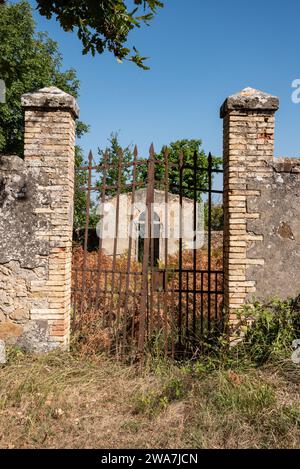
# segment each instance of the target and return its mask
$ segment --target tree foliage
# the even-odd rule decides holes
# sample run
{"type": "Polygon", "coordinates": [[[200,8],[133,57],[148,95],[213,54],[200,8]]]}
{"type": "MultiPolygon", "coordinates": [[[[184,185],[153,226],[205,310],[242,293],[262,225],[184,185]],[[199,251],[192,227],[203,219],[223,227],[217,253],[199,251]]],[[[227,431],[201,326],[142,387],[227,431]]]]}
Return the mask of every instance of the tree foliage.
{"type": "MultiPolygon", "coordinates": [[[[180,184],[180,178],[182,178],[182,196],[194,199],[194,187],[197,187],[196,196],[200,200],[201,194],[198,189],[208,189],[208,172],[200,169],[208,168],[208,157],[202,148],[202,141],[195,139],[183,139],[172,142],[161,150],[161,152],[155,155],[156,164],[155,165],[155,177],[156,187],[161,182],[163,186],[165,175],[165,168],[164,164],[166,150],[168,154],[168,175],[169,191],[175,194],[179,194],[180,184]],[[180,164],[182,167],[182,176],[180,174],[180,164]],[[182,154],[182,160],[180,156],[182,154]]],[[[216,169],[221,165],[221,159],[217,157],[212,157],[212,167],[216,169]]],[[[147,170],[144,168],[139,176],[145,181],[147,177],[147,170]]]]}
{"type": "MultiPolygon", "coordinates": [[[[169,192],[179,195],[180,181],[180,164],[182,167],[182,193],[184,197],[194,199],[194,185],[196,188],[196,196],[200,199],[201,193],[200,189],[204,190],[208,190],[208,172],[204,170],[208,168],[208,156],[202,148],[202,141],[194,139],[183,139],[171,143],[163,148],[159,153],[155,154],[155,169],[154,176],[156,188],[165,188],[165,155],[167,151],[168,167],[168,176],[169,192]]],[[[118,166],[121,150],[122,152],[122,168],[120,174],[120,185],[121,193],[127,192],[131,190],[132,178],[132,170],[133,152],[131,147],[129,146],[124,149],[120,145],[118,133],[112,133],[109,140],[109,145],[103,150],[98,149],[98,153],[100,157],[99,164],[101,167],[105,161],[109,168],[106,171],[106,186],[109,186],[106,191],[106,195],[112,196],[116,194],[117,190],[119,173],[118,166]]],[[[136,178],[139,185],[147,184],[148,170],[147,165],[138,165],[136,178]]],[[[218,169],[222,163],[222,159],[218,157],[212,157],[212,169],[218,169]]],[[[100,187],[103,181],[103,173],[102,170],[97,183],[100,187]]]]}
{"type": "MultiPolygon", "coordinates": [[[[130,183],[131,168],[130,164],[133,158],[133,154],[130,145],[123,149],[119,142],[119,136],[117,132],[112,132],[108,140],[109,144],[103,151],[98,147],[99,162],[99,166],[107,165],[107,169],[105,172],[106,186],[108,186],[105,195],[114,196],[117,192],[118,183],[120,182],[121,193],[127,192],[132,189],[126,186],[130,183]],[[119,164],[122,160],[121,166],[119,171],[119,164]],[[122,157],[120,157],[122,151],[122,157]]],[[[103,183],[104,175],[104,171],[101,171],[97,183],[101,187],[103,183]]]]}
{"type": "Polygon", "coordinates": [[[139,52],[135,47],[129,48],[126,45],[130,31],[143,25],[148,25],[159,9],[163,7],[163,3],[158,0],[133,0],[129,1],[123,0],[87,0],[83,1],[75,0],[37,0],[37,8],[41,15],[49,19],[54,16],[65,31],[76,31],[78,37],[82,43],[84,54],[90,53],[94,55],[97,53],[101,54],[106,50],[112,53],[119,61],[126,60],[133,62],[138,66],[144,69],[148,69],[144,62],[147,58],[141,56],[139,52]]]}
{"type": "MultiPolygon", "coordinates": [[[[0,4],[0,78],[4,80],[6,85],[6,103],[0,103],[0,153],[23,155],[23,134],[24,130],[23,113],[21,105],[21,95],[47,86],[56,86],[77,98],[80,85],[74,69],[61,71],[62,57],[59,51],[57,43],[48,37],[46,33],[36,33],[31,7],[27,1],[23,0],[15,4],[0,4]]],[[[75,191],[75,222],[81,218],[81,208],[85,203],[85,195],[75,191]]],[[[77,137],[82,136],[88,129],[87,125],[78,120],[76,130],[77,137]]],[[[75,162],[77,167],[81,166],[83,161],[83,155],[81,150],[77,145],[75,162]]]]}
{"type": "MultiPolygon", "coordinates": [[[[8,4],[0,5],[0,76],[6,83],[6,103],[0,105],[0,153],[23,155],[23,114],[21,106],[21,97],[23,93],[30,92],[46,86],[56,86],[78,98],[79,84],[74,68],[66,71],[61,71],[62,57],[59,52],[57,43],[48,37],[46,33],[35,34],[35,26],[30,5],[27,1],[23,0],[15,4],[8,4]]],[[[87,126],[80,121],[77,126],[77,136],[80,136],[87,131],[87,126]]]]}

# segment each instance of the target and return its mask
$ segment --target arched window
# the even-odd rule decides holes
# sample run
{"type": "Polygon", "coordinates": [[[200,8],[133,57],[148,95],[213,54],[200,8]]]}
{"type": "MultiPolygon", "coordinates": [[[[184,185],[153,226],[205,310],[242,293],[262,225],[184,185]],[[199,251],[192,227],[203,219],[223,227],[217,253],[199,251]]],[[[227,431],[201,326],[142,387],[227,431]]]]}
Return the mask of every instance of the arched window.
{"type": "MultiPolygon", "coordinates": [[[[157,213],[153,211],[153,217],[151,231],[150,249],[149,258],[149,264],[151,261],[151,257],[152,255],[154,265],[156,266],[159,260],[160,234],[160,219],[157,213]]],[[[140,214],[138,225],[138,261],[141,262],[143,261],[144,249],[144,242],[146,234],[146,210],[140,214]]]]}

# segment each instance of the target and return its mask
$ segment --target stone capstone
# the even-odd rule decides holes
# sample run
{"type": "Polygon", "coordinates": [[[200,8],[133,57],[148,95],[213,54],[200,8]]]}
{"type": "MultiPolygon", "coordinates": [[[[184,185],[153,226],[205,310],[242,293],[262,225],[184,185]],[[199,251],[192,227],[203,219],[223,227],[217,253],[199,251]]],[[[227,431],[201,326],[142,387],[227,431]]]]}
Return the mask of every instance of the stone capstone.
{"type": "Polygon", "coordinates": [[[270,111],[274,112],[278,110],[279,106],[279,100],[276,96],[248,87],[243,90],[235,94],[228,97],[225,101],[221,107],[220,112],[221,118],[224,118],[229,112],[236,111],[270,111]]]}
{"type": "Polygon", "coordinates": [[[51,110],[55,109],[59,109],[61,111],[65,109],[71,111],[76,119],[79,115],[79,107],[74,97],[64,92],[55,86],[46,87],[32,93],[27,93],[22,96],[21,103],[24,108],[42,108],[51,110]]]}

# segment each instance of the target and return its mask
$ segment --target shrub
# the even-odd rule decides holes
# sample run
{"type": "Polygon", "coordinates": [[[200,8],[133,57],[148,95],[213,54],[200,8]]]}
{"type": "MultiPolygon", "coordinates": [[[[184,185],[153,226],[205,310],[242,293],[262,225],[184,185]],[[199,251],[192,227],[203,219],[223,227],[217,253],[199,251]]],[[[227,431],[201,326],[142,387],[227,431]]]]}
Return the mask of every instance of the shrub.
{"type": "Polygon", "coordinates": [[[285,300],[273,299],[268,304],[256,303],[251,307],[248,305],[242,313],[242,318],[239,327],[243,327],[242,323],[251,322],[251,325],[246,330],[245,338],[238,348],[243,355],[260,365],[272,360],[290,357],[292,352],[292,341],[300,338],[300,295],[298,298],[285,300]]]}

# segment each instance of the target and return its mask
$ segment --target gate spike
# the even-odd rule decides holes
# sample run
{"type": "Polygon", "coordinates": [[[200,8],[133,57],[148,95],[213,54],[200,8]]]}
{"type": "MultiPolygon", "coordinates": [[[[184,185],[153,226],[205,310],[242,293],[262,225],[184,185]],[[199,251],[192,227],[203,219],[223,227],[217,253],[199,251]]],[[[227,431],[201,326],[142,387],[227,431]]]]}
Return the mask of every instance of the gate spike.
{"type": "Polygon", "coordinates": [[[133,154],[135,158],[138,156],[138,149],[136,144],[134,147],[134,149],[133,154]]]}
{"type": "Polygon", "coordinates": [[[90,149],[88,157],[89,165],[90,167],[93,159],[93,155],[91,150],[90,149]]]}
{"type": "Polygon", "coordinates": [[[149,154],[150,152],[150,157],[154,157],[155,152],[153,143],[152,142],[150,147],[149,154]]]}
{"type": "Polygon", "coordinates": [[[170,152],[168,147],[166,144],[163,148],[163,151],[165,158],[168,158],[170,152]]]}

